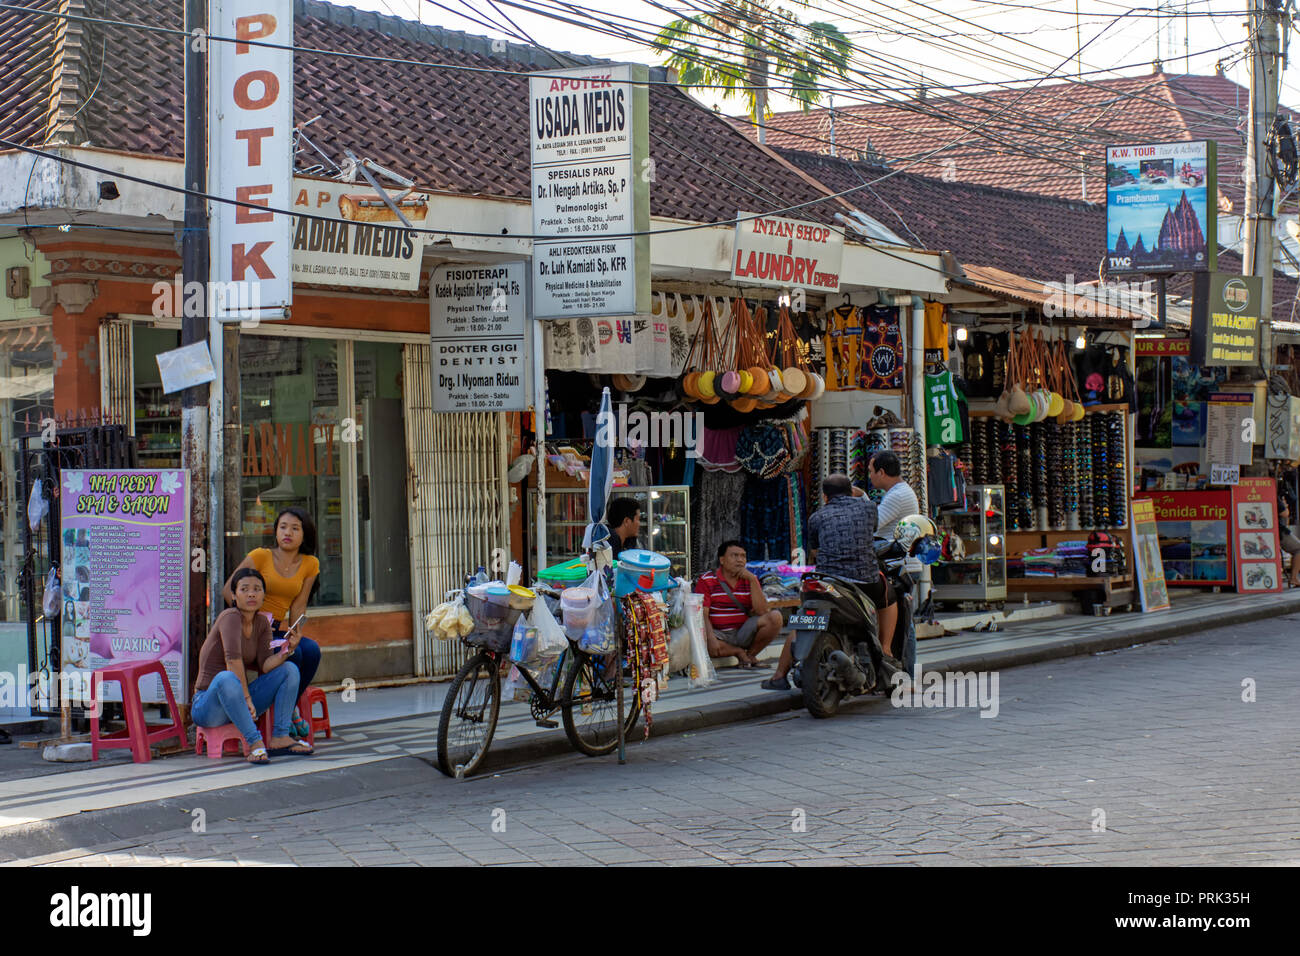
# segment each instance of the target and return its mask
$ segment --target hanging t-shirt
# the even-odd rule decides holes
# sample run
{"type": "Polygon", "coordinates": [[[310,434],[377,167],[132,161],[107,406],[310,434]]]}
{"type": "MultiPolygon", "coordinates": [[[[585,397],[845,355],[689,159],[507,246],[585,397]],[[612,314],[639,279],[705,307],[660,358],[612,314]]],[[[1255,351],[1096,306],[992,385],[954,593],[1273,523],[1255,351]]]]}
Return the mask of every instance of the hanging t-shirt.
{"type": "Polygon", "coordinates": [[[862,337],[856,382],[858,388],[874,391],[900,389],[903,385],[905,370],[901,324],[899,318],[899,309],[895,307],[873,306],[862,310],[862,337]]]}
{"type": "Polygon", "coordinates": [[[927,443],[931,445],[943,445],[958,444],[963,441],[963,433],[958,404],[959,397],[953,384],[951,373],[945,370],[937,374],[926,374],[924,390],[926,409],[926,427],[927,443]]]}
{"type": "Polygon", "coordinates": [[[948,344],[949,330],[945,307],[941,302],[925,302],[924,307],[924,363],[929,364],[946,363],[949,353],[948,344]]]}
{"type": "Polygon", "coordinates": [[[827,314],[824,351],[826,367],[826,388],[831,391],[851,390],[857,387],[858,363],[862,334],[861,319],[859,309],[851,305],[844,305],[831,310],[827,314]]]}

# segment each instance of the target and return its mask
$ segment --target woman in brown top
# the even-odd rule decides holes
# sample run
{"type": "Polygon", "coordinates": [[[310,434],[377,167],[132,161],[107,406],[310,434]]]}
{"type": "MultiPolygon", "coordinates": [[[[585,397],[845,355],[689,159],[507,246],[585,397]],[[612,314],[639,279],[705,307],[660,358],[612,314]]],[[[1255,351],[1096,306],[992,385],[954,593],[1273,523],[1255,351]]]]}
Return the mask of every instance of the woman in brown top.
{"type": "Polygon", "coordinates": [[[310,754],[313,747],[289,736],[290,722],[298,696],[299,671],[288,659],[294,651],[287,646],[272,651],[270,623],[260,612],[267,592],[262,574],[253,568],[240,568],[230,581],[236,606],[220,612],[201,649],[199,675],[190,712],[197,726],[214,727],[233,722],[248,743],[250,763],[268,763],[268,752],[256,724],[256,718],[274,704],[274,717],[269,753],[310,754]]]}

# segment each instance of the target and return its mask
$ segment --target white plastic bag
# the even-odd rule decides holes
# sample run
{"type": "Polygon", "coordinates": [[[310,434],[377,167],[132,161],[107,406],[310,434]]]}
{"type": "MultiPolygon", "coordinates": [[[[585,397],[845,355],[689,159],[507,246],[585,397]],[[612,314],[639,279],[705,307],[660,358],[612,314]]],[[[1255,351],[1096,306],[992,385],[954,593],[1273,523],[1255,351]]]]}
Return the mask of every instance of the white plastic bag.
{"type": "Polygon", "coordinates": [[[33,484],[27,507],[29,526],[33,533],[38,532],[40,523],[49,512],[49,504],[43,493],[41,480],[37,480],[33,484]]]}
{"type": "Polygon", "coordinates": [[[703,595],[692,593],[685,597],[685,619],[691,651],[691,662],[688,685],[693,688],[706,687],[716,681],[716,672],[709,655],[704,630],[704,618],[703,595]]]}
{"type": "Polygon", "coordinates": [[[518,702],[527,702],[532,694],[531,689],[519,672],[519,665],[513,665],[506,681],[503,685],[503,696],[518,702]]]}
{"type": "Polygon", "coordinates": [[[47,621],[59,618],[62,601],[61,585],[58,573],[55,567],[51,567],[48,574],[42,601],[42,610],[47,621]]]}
{"type": "Polygon", "coordinates": [[[544,599],[539,597],[530,614],[531,624],[537,631],[536,654],[541,661],[548,661],[559,657],[568,648],[568,641],[564,630],[551,613],[544,599]]]}

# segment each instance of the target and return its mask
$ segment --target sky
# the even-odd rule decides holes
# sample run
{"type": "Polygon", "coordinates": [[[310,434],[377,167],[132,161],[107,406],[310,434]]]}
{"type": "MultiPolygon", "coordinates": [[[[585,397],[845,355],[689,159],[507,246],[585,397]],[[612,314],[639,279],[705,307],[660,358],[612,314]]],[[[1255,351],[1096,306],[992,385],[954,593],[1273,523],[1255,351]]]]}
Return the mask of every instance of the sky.
{"type": "MultiPolygon", "coordinates": [[[[881,99],[890,91],[924,84],[935,96],[948,86],[977,89],[1025,79],[1149,74],[1158,54],[1169,73],[1213,73],[1217,62],[1224,61],[1228,76],[1245,86],[1248,81],[1245,51],[1247,0],[1172,0],[1139,5],[1099,0],[868,0],[779,0],[800,21],[825,21],[836,25],[861,51],[853,63],[871,76],[857,75],[853,89],[842,82],[833,102],[838,106],[881,99]]],[[[646,30],[657,28],[674,18],[713,4],[708,0],[525,0],[390,0],[353,0],[349,5],[481,35],[511,37],[485,24],[508,17],[539,44],[559,50],[628,61],[662,63],[663,59],[647,46],[523,10],[543,6],[560,13],[562,4],[644,22],[646,30]]],[[[715,90],[696,93],[701,102],[735,116],[745,111],[739,99],[723,100],[715,90]]],[[[1282,102],[1300,106],[1300,68],[1284,74],[1282,102]]],[[[774,109],[794,108],[790,99],[775,97],[774,109]]]]}

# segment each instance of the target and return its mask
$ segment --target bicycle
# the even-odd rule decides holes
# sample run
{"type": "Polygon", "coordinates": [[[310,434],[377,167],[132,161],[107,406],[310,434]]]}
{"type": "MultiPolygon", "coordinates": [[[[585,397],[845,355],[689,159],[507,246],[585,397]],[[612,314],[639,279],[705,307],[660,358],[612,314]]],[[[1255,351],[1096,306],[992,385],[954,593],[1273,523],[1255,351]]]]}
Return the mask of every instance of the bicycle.
{"type": "MultiPolygon", "coordinates": [[[[616,672],[623,681],[625,706],[624,734],[629,736],[641,712],[640,690],[624,671],[623,653],[602,655],[585,653],[572,638],[568,646],[560,655],[548,688],[541,685],[525,667],[517,668],[520,675],[531,689],[529,709],[537,725],[553,730],[557,725],[551,718],[559,710],[570,745],[587,756],[604,756],[616,749],[618,737],[616,672]]],[[[484,646],[461,667],[449,689],[440,716],[437,739],[438,769],[448,777],[469,776],[481,766],[495,733],[501,702],[501,671],[511,663],[509,653],[484,646]]]]}

